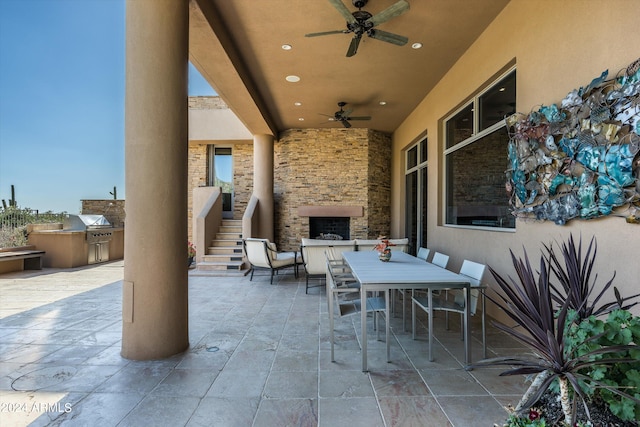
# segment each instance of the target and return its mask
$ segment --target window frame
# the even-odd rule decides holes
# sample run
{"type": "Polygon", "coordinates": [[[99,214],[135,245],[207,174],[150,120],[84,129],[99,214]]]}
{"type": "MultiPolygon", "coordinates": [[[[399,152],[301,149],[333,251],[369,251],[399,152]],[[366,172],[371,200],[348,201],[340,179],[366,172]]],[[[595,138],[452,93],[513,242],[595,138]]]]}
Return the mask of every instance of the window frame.
{"type": "MultiPolygon", "coordinates": [[[[448,155],[449,155],[472,144],[480,141],[487,136],[503,128],[506,130],[506,124],[504,120],[501,120],[480,131],[480,100],[484,95],[493,90],[505,79],[512,73],[516,73],[516,93],[517,91],[517,79],[516,66],[513,65],[495,78],[481,90],[471,97],[463,102],[460,106],[442,120],[443,143],[442,158],[443,184],[442,225],[446,227],[476,230],[481,230],[499,232],[516,232],[517,222],[515,219],[513,227],[494,226],[463,224],[453,224],[448,222],[449,217],[447,213],[449,206],[449,192],[450,194],[448,171],[448,155]],[[472,131],[471,136],[463,140],[452,146],[448,147],[448,140],[449,136],[447,127],[448,123],[452,120],[460,113],[472,105],[473,116],[472,131]]],[[[507,142],[506,140],[504,160],[506,171],[507,165],[507,142]]],[[[508,203],[508,199],[505,194],[505,203],[508,203]]]]}
{"type": "Polygon", "coordinates": [[[403,208],[405,215],[405,234],[411,238],[408,231],[409,223],[409,215],[415,215],[416,224],[416,239],[411,244],[415,246],[411,248],[414,256],[418,246],[425,245],[428,237],[427,226],[427,215],[423,214],[423,210],[427,210],[428,206],[428,171],[428,136],[425,134],[410,145],[404,150],[404,176],[405,204],[403,208]],[[414,172],[416,181],[415,189],[415,212],[410,213],[407,207],[408,187],[407,180],[414,172]],[[410,161],[411,151],[415,149],[415,165],[410,161]],[[423,173],[425,179],[423,183],[423,173]]]}

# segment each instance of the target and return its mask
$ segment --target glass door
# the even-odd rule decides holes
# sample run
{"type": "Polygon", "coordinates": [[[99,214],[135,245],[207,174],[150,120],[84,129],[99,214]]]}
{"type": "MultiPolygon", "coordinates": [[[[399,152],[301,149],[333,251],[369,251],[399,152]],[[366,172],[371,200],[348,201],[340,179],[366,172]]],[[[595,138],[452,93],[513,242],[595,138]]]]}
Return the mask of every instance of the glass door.
{"type": "Polygon", "coordinates": [[[221,187],[223,200],[223,218],[233,218],[233,167],[232,148],[228,147],[213,147],[213,158],[210,164],[210,185],[218,187],[221,187]]]}
{"type": "Polygon", "coordinates": [[[406,154],[405,191],[406,189],[405,210],[405,234],[410,240],[410,251],[414,256],[417,252],[418,248],[422,246],[427,248],[427,155],[427,139],[424,139],[409,149],[406,154]]]}

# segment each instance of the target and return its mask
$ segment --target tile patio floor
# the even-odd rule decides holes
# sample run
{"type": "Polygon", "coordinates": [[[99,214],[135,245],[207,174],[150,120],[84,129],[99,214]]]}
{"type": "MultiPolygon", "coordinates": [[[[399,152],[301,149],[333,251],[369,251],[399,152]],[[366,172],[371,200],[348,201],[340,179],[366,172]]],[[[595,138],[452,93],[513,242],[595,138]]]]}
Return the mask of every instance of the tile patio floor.
{"type": "MultiPolygon", "coordinates": [[[[468,372],[462,368],[463,349],[458,327],[445,332],[443,319],[437,319],[435,361],[428,363],[426,337],[423,324],[418,341],[411,340],[411,333],[402,331],[401,317],[393,318],[392,364],[385,361],[384,342],[376,341],[376,333],[369,333],[369,374],[360,371],[359,315],[337,319],[336,363],[330,362],[327,309],[324,287],[315,288],[305,295],[304,277],[280,274],[270,286],[268,276],[242,277],[201,277],[191,274],[189,279],[190,321],[190,349],[166,360],[138,362],[121,358],[121,284],[124,262],[118,261],[89,267],[0,274],[0,423],[3,427],[28,426],[219,426],[223,427],[344,426],[492,426],[507,418],[503,405],[516,403],[526,388],[523,377],[498,377],[499,369],[478,369],[468,372]]],[[[511,354],[524,350],[510,338],[490,327],[488,337],[489,356],[511,354]]],[[[481,343],[477,339],[478,319],[474,319],[474,356],[481,357],[481,343]]]]}

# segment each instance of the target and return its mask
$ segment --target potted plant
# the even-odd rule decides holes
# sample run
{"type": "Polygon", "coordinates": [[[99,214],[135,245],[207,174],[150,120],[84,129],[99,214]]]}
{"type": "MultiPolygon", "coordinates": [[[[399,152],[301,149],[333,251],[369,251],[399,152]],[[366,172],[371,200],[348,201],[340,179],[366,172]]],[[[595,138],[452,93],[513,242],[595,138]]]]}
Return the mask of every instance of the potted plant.
{"type": "Polygon", "coordinates": [[[193,262],[196,255],[196,249],[195,245],[191,242],[188,242],[188,267],[189,265],[190,267],[193,262]]]}
{"type": "Polygon", "coordinates": [[[397,246],[389,240],[386,236],[381,236],[377,239],[381,241],[374,246],[374,250],[378,251],[379,255],[379,259],[384,262],[388,262],[391,258],[391,251],[390,246],[397,246]]]}

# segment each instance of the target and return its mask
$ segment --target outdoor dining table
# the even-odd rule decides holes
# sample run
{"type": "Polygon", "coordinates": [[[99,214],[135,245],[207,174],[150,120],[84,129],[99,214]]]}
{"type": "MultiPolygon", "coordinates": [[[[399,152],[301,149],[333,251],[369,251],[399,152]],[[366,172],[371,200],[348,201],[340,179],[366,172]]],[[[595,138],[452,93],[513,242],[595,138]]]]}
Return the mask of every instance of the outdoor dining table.
{"type": "MultiPolygon", "coordinates": [[[[386,262],[380,261],[376,251],[343,252],[343,257],[346,263],[350,268],[354,277],[360,283],[361,307],[366,307],[367,293],[376,291],[385,293],[385,299],[387,303],[385,316],[388,320],[389,313],[389,292],[396,289],[427,290],[428,294],[429,307],[432,307],[432,291],[443,289],[463,289],[466,309],[464,314],[465,336],[465,363],[468,367],[471,362],[470,315],[469,311],[470,303],[470,283],[468,277],[453,272],[400,251],[393,252],[391,259],[386,262]]],[[[361,313],[362,357],[362,372],[368,371],[367,362],[367,311],[363,309],[361,313]]],[[[431,330],[433,322],[433,312],[429,309],[429,360],[433,362],[432,349],[433,334],[431,330]]],[[[387,361],[390,362],[390,340],[387,339],[386,347],[387,355],[387,361]]],[[[386,325],[388,338],[389,335],[389,321],[386,325]]]]}

